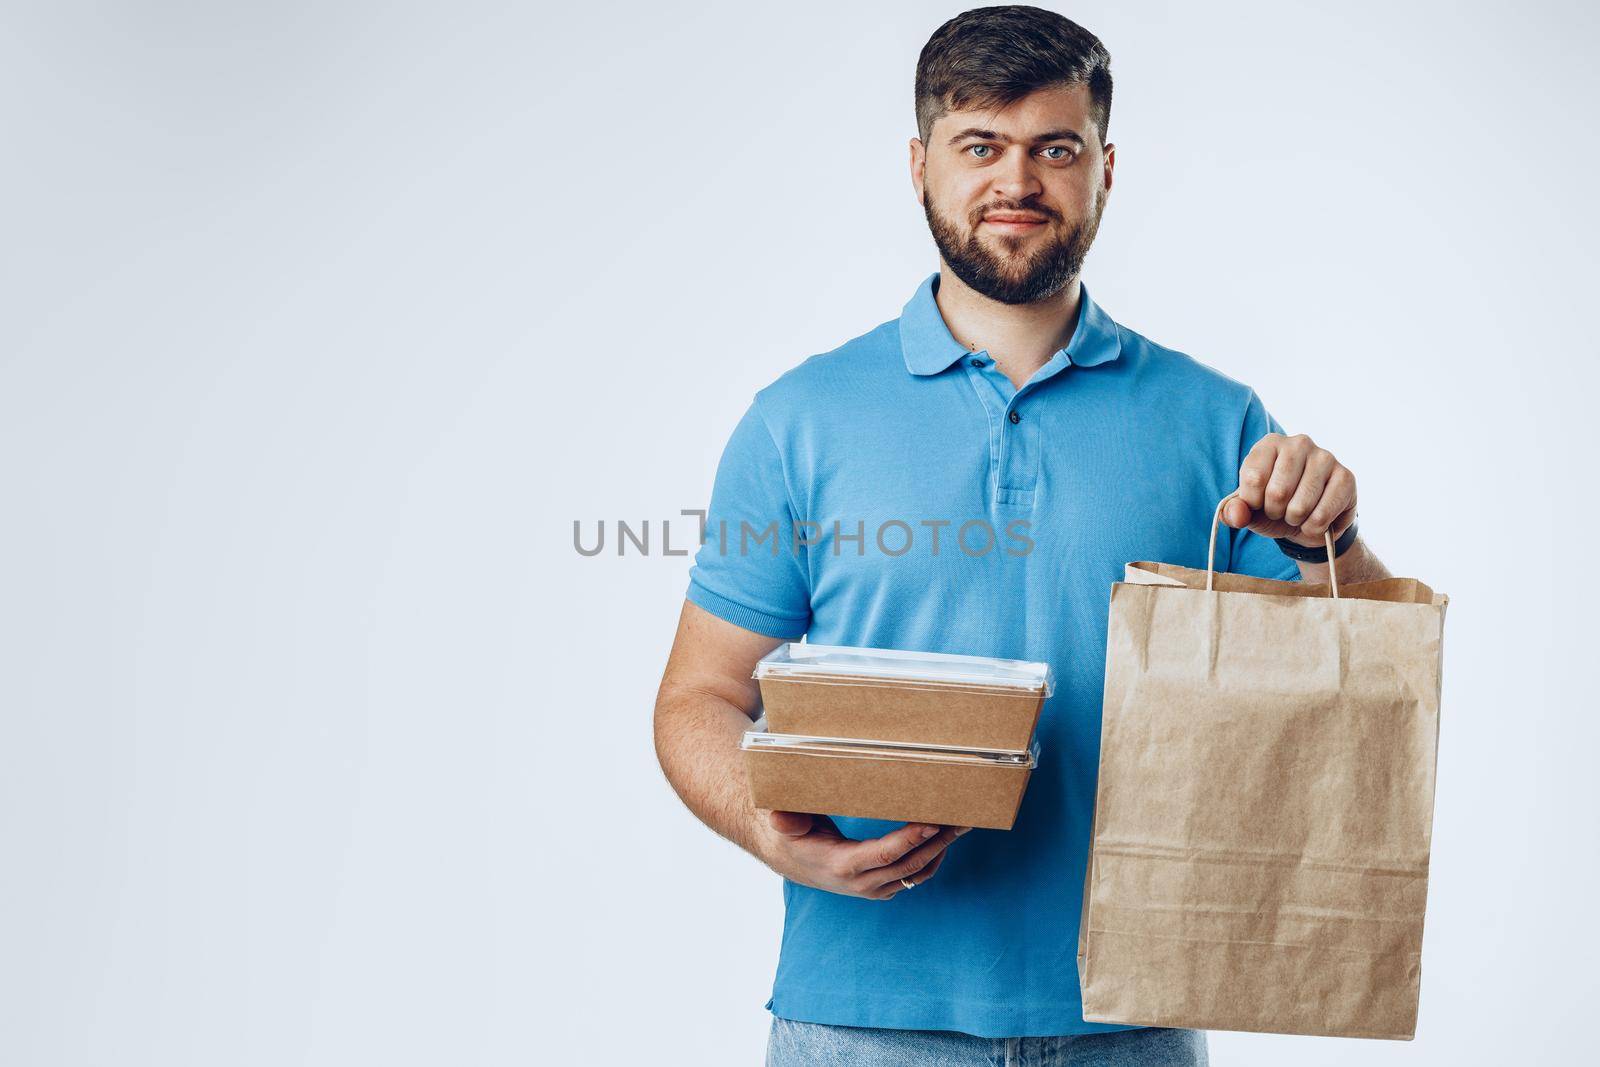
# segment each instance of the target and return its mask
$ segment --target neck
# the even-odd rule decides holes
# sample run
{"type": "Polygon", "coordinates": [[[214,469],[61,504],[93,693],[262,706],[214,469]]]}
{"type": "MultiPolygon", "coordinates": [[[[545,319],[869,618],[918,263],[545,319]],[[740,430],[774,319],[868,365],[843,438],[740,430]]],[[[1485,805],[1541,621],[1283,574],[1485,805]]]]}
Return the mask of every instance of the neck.
{"type": "Polygon", "coordinates": [[[936,296],[936,303],[950,333],[970,351],[986,350],[999,369],[1019,388],[1070,341],[1077,322],[1081,297],[1081,283],[1076,277],[1059,295],[1030,304],[1008,305],[982,295],[962,282],[941,259],[941,271],[936,296]]]}

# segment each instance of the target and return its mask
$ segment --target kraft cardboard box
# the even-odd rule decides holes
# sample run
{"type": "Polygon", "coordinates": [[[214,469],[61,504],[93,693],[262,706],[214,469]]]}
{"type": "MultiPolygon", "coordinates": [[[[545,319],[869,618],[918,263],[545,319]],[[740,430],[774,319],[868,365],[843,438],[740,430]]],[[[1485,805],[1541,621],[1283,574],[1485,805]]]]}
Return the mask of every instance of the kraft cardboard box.
{"type": "Polygon", "coordinates": [[[1011,829],[1038,753],[1037,742],[1023,752],[977,752],[831,738],[811,738],[772,734],[760,727],[745,734],[742,746],[752,801],[760,808],[852,817],[1001,829],[1011,829]]]}
{"type": "Polygon", "coordinates": [[[1047,664],[954,654],[790,643],[776,649],[758,662],[755,672],[770,730],[776,733],[910,742],[920,744],[1017,751],[1028,748],[1044,700],[1051,690],[1051,673],[1047,664]]]}
{"type": "Polygon", "coordinates": [[[1047,664],[954,654],[793,643],[780,646],[758,663],[754,673],[762,693],[765,717],[741,744],[752,797],[757,807],[851,817],[1011,829],[1039,751],[1033,735],[1043,701],[1051,692],[1051,672],[1047,664]]]}

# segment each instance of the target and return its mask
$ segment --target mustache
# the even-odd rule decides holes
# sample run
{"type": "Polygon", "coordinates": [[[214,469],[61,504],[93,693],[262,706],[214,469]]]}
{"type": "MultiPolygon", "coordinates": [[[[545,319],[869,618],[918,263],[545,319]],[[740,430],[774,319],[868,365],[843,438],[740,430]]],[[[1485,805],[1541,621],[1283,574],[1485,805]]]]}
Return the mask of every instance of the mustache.
{"type": "Polygon", "coordinates": [[[989,215],[996,213],[1024,213],[1038,215],[1052,222],[1061,222],[1062,216],[1057,212],[1040,204],[1008,202],[988,205],[977,210],[971,217],[970,221],[974,227],[989,215]]]}

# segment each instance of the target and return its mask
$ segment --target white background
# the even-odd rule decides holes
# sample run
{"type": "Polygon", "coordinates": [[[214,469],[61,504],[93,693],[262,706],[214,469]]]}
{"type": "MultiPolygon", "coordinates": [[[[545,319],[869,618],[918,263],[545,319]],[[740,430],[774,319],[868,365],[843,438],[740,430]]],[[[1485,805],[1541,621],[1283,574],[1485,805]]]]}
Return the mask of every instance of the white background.
{"type": "MultiPolygon", "coordinates": [[[[752,393],[790,366],[893,317],[935,259],[906,171],[914,60],[952,5],[427,5],[5,2],[0,45],[0,493],[0,1063],[33,1065],[759,1063],[781,920],[780,880],[694,821],[661,779],[650,741],[651,704],[687,579],[685,558],[576,554],[572,522],[660,521],[706,503],[717,455],[752,393]]],[[[1596,13],[1582,4],[1082,4],[1063,9],[1103,37],[1114,57],[1117,184],[1084,278],[1113,317],[1253,385],[1290,432],[1307,431],[1357,471],[1367,538],[1393,569],[1449,593],[1443,727],[1419,1036],[1410,1044],[1216,1033],[1217,1064],[1576,1063],[1592,1057],[1597,716],[1591,588],[1595,509],[1596,13]]]]}

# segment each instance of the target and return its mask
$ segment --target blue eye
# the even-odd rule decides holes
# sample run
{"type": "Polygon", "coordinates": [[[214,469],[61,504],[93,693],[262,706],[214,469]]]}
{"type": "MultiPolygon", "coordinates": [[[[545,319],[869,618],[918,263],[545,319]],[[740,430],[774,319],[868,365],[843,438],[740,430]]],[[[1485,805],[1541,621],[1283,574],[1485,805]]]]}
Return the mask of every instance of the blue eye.
{"type": "MultiPolygon", "coordinates": [[[[979,145],[970,146],[969,150],[975,153],[981,150],[985,152],[992,151],[992,146],[979,144],[979,145]]],[[[987,158],[987,156],[979,155],[975,158],[987,158]]]]}
{"type": "Polygon", "coordinates": [[[1042,151],[1047,152],[1060,152],[1064,155],[1047,157],[1053,160],[1059,161],[1071,158],[1067,149],[1062,146],[1049,146],[1042,151]]]}

